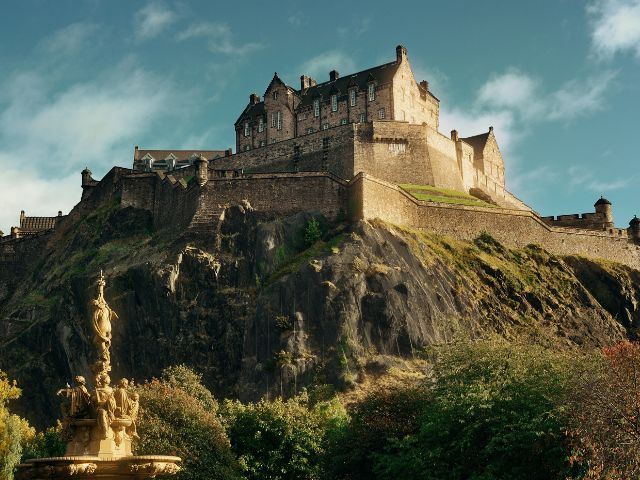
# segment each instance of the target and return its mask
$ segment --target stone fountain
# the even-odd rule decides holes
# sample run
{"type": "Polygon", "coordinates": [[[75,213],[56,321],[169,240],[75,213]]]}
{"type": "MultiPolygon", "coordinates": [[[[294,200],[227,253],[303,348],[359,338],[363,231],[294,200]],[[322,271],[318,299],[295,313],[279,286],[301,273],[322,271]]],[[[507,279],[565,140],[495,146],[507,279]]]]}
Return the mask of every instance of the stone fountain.
{"type": "Polygon", "coordinates": [[[111,370],[111,321],[119,317],[108,305],[104,297],[105,281],[101,271],[97,284],[98,290],[97,298],[92,301],[92,313],[93,340],[96,350],[96,361],[90,366],[95,378],[93,391],[88,388],[84,377],[76,375],[73,388],[69,385],[56,393],[66,399],[62,405],[63,417],[63,434],[67,442],[66,456],[34,459],[18,466],[16,478],[20,480],[94,479],[104,480],[153,478],[159,475],[172,475],[180,471],[180,457],[155,455],[139,456],[132,455],[131,443],[133,438],[138,438],[136,427],[139,405],[139,396],[130,390],[128,379],[121,379],[114,390],[109,374],[111,370]]]}

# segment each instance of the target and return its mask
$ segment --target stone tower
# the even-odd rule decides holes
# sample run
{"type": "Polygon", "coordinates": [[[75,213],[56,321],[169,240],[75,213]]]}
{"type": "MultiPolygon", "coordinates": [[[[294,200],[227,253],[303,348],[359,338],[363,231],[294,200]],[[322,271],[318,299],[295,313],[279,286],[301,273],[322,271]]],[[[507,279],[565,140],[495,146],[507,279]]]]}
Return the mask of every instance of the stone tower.
{"type": "Polygon", "coordinates": [[[637,242],[635,243],[640,243],[640,219],[636,216],[634,215],[633,219],[629,222],[629,235],[633,241],[637,242]]]}
{"type": "Polygon", "coordinates": [[[612,210],[612,205],[610,201],[605,198],[601,196],[594,205],[596,213],[601,214],[603,219],[603,228],[610,228],[614,226],[612,210]]]}

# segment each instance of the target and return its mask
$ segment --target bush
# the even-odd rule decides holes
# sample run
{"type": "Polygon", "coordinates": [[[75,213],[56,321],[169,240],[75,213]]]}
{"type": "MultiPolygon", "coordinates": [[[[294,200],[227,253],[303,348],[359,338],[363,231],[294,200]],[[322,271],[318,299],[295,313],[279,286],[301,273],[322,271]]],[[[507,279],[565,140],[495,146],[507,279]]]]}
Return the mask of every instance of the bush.
{"type": "Polygon", "coordinates": [[[216,403],[211,394],[200,384],[198,375],[191,371],[187,367],[182,366],[166,369],[162,375],[162,380],[153,380],[139,387],[137,391],[140,395],[140,417],[138,423],[138,431],[140,438],[134,445],[137,455],[153,454],[176,455],[183,459],[183,469],[176,478],[182,480],[228,479],[241,478],[238,465],[231,451],[229,440],[215,412],[216,403]]]}
{"type": "Polygon", "coordinates": [[[303,395],[285,401],[279,398],[274,401],[262,401],[245,405],[236,401],[227,401],[221,410],[233,448],[248,479],[292,480],[320,478],[322,469],[322,456],[325,449],[325,432],[346,419],[346,413],[337,400],[310,405],[307,396],[303,395]]]}
{"type": "Polygon", "coordinates": [[[50,427],[43,432],[39,432],[27,442],[24,448],[22,456],[22,461],[33,458],[42,458],[64,456],[66,449],[66,442],[63,440],[61,432],[62,425],[58,422],[57,427],[50,427]]]}
{"type": "Polygon", "coordinates": [[[320,224],[318,220],[313,218],[308,221],[306,226],[304,230],[304,238],[305,246],[309,247],[314,244],[321,239],[323,233],[320,224]]]}
{"type": "Polygon", "coordinates": [[[390,448],[378,455],[374,470],[379,478],[452,479],[561,479],[580,474],[582,466],[570,463],[570,444],[565,433],[570,426],[566,407],[573,376],[584,362],[578,358],[532,346],[512,345],[502,339],[477,343],[465,342],[443,348],[438,353],[435,368],[435,381],[432,387],[432,401],[426,402],[420,414],[418,431],[392,443],[390,448]]]}
{"type": "Polygon", "coordinates": [[[0,479],[5,480],[9,480],[13,479],[13,471],[20,461],[23,449],[27,443],[33,438],[35,432],[29,425],[27,421],[16,415],[11,414],[7,406],[9,401],[19,398],[21,394],[21,390],[17,387],[15,382],[10,382],[4,372],[0,371],[0,479]]]}
{"type": "Polygon", "coordinates": [[[575,424],[573,434],[577,447],[574,459],[588,463],[589,467],[586,478],[595,479],[621,479],[638,478],[640,474],[640,419],[638,415],[640,411],[640,344],[634,342],[624,341],[610,348],[603,349],[604,355],[591,367],[589,376],[583,376],[584,380],[574,392],[570,411],[575,424]]]}

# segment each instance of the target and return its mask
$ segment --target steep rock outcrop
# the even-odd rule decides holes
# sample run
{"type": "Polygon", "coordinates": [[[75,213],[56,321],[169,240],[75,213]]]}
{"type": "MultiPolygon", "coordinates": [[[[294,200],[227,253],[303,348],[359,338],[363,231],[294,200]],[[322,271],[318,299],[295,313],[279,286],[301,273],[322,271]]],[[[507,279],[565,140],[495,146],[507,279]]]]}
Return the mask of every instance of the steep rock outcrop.
{"type": "Polygon", "coordinates": [[[52,393],[76,374],[87,375],[91,348],[87,315],[97,273],[104,268],[108,284],[105,296],[120,316],[114,326],[113,376],[143,380],[159,374],[163,367],[184,362],[196,368],[216,395],[255,399],[266,394],[289,395],[312,383],[331,383],[342,389],[354,388],[371,371],[384,371],[390,357],[415,358],[429,345],[450,341],[457,335],[477,336],[492,332],[511,338],[523,338],[557,348],[593,348],[634,335],[640,316],[638,312],[640,273],[623,266],[576,257],[558,258],[533,245],[519,250],[507,249],[485,234],[471,244],[377,222],[329,224],[309,211],[281,219],[267,217],[244,204],[225,208],[217,242],[153,230],[147,211],[105,205],[51,235],[19,268],[0,270],[0,367],[25,388],[18,411],[40,427],[52,421],[58,411],[52,393]],[[316,243],[308,227],[315,217],[323,234],[316,243]]]}

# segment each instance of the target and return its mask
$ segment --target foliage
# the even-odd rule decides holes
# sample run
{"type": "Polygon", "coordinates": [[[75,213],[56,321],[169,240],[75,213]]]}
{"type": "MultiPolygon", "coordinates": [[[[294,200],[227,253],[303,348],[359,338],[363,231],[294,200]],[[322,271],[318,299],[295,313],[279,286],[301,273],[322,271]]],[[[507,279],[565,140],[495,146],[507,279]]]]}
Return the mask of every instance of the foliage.
{"type": "Polygon", "coordinates": [[[21,394],[21,390],[17,387],[15,381],[9,381],[5,373],[0,370],[0,480],[11,480],[13,477],[13,471],[15,467],[20,461],[22,452],[25,445],[34,435],[34,430],[29,426],[27,421],[16,415],[11,414],[7,406],[9,401],[19,398],[21,394]]]}
{"type": "Polygon", "coordinates": [[[162,382],[172,388],[178,388],[182,390],[199,401],[206,410],[215,415],[218,409],[218,403],[211,392],[202,384],[202,375],[195,372],[187,366],[183,364],[176,366],[168,367],[163,370],[161,377],[162,382]]]}
{"type": "Polygon", "coordinates": [[[533,346],[514,345],[502,340],[475,342],[462,342],[438,351],[435,367],[435,381],[432,387],[432,401],[426,403],[420,415],[418,432],[396,441],[391,447],[378,456],[374,469],[380,478],[455,479],[485,479],[498,478],[521,479],[561,479],[580,473],[581,466],[570,464],[570,447],[565,433],[569,426],[566,405],[567,397],[573,377],[585,362],[579,358],[533,346]]]}
{"type": "Polygon", "coordinates": [[[318,220],[313,218],[308,221],[306,226],[304,230],[304,244],[308,247],[314,244],[319,240],[320,240],[323,234],[320,224],[318,220]]]}
{"type": "Polygon", "coordinates": [[[58,422],[57,426],[48,428],[43,432],[37,432],[26,444],[22,456],[22,461],[33,458],[42,458],[63,456],[66,449],[66,444],[62,437],[61,432],[62,425],[58,422]]]}
{"type": "Polygon", "coordinates": [[[407,388],[402,389],[373,391],[368,397],[352,406],[350,410],[350,420],[327,431],[327,451],[325,455],[325,469],[327,478],[346,478],[354,480],[364,480],[376,478],[373,472],[373,467],[378,455],[385,451],[393,441],[418,432],[418,415],[424,408],[424,404],[429,401],[429,390],[422,388],[407,388]]]}
{"type": "Polygon", "coordinates": [[[612,347],[603,349],[602,361],[593,367],[590,374],[574,392],[571,411],[576,425],[573,435],[578,446],[574,459],[588,462],[589,470],[586,478],[628,479],[640,477],[640,387],[640,344],[634,342],[624,341],[612,347]]]}
{"type": "Polygon", "coordinates": [[[237,455],[244,471],[249,479],[291,480],[320,478],[322,469],[322,456],[325,449],[325,432],[344,422],[347,414],[340,403],[335,399],[313,405],[309,403],[306,393],[286,401],[280,398],[270,401],[263,400],[257,403],[243,404],[237,401],[226,401],[221,410],[234,451],[237,455]]]}
{"type": "Polygon", "coordinates": [[[136,454],[159,454],[180,456],[183,460],[183,469],[176,478],[180,480],[229,479],[240,478],[238,466],[231,451],[229,441],[219,419],[215,413],[215,402],[212,397],[199,382],[199,376],[182,365],[165,370],[161,380],[153,380],[139,387],[141,413],[138,424],[138,431],[140,438],[135,445],[136,454]]]}

